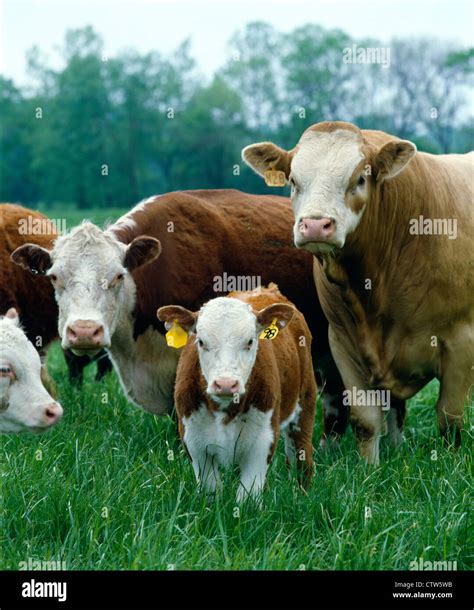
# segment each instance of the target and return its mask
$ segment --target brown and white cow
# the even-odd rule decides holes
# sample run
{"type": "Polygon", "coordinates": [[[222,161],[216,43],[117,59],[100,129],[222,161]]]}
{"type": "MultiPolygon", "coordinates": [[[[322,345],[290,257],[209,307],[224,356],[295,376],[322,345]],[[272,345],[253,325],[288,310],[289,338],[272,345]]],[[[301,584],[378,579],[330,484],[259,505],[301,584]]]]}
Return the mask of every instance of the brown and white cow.
{"type": "MultiPolygon", "coordinates": [[[[11,254],[19,247],[28,243],[33,243],[47,249],[51,248],[58,235],[56,224],[39,212],[15,204],[0,204],[0,314],[5,314],[7,310],[13,307],[18,311],[25,333],[42,356],[50,343],[58,337],[57,325],[58,311],[54,296],[54,291],[48,278],[41,277],[35,278],[28,272],[11,262],[11,254]]],[[[84,367],[91,361],[88,357],[77,357],[66,349],[65,354],[71,381],[81,381],[84,367]]],[[[104,351],[98,362],[98,377],[99,379],[112,367],[104,351]]]]}
{"type": "Polygon", "coordinates": [[[214,492],[219,484],[219,468],[237,464],[240,470],[240,484],[236,498],[241,501],[248,495],[255,497],[263,490],[268,466],[273,456],[280,432],[284,433],[288,464],[296,463],[302,483],[308,484],[312,475],[312,434],[315,414],[316,388],[311,356],[311,335],[303,316],[279,291],[277,286],[273,284],[268,287],[249,292],[232,292],[226,297],[218,297],[208,302],[197,313],[173,304],[158,309],[158,317],[170,328],[176,323],[190,335],[178,364],[175,392],[175,402],[181,437],[190,455],[197,481],[208,492],[214,492]]]}
{"type": "MultiPolygon", "coordinates": [[[[438,422],[442,434],[452,430],[459,444],[463,413],[472,386],[474,353],[473,340],[473,153],[462,155],[434,155],[417,152],[414,144],[379,131],[361,130],[346,122],[322,122],[307,129],[293,150],[286,151],[269,142],[253,144],[243,149],[243,159],[260,175],[271,169],[283,172],[292,189],[295,245],[314,254],[314,276],[321,304],[328,319],[331,350],[343,378],[351,405],[351,414],[361,454],[370,462],[378,462],[379,438],[385,428],[382,408],[370,405],[374,389],[390,391],[392,406],[404,407],[404,402],[435,377],[441,381],[437,406],[438,422]]],[[[388,420],[392,438],[399,437],[396,412],[391,408],[388,420]]]]}
{"type": "MultiPolygon", "coordinates": [[[[245,288],[253,287],[253,280],[265,286],[274,280],[283,292],[305,316],[315,340],[313,350],[314,361],[323,368],[326,401],[336,410],[342,406],[342,381],[330,355],[327,337],[327,321],[318,303],[312,275],[312,256],[295,248],[290,237],[293,218],[289,199],[275,196],[254,196],[234,190],[209,190],[176,192],[150,198],[140,204],[104,231],[87,221],[57,240],[52,251],[32,245],[25,245],[13,254],[13,260],[24,267],[46,275],[53,283],[59,308],[59,332],[64,348],[71,348],[77,353],[87,353],[105,347],[109,350],[127,396],[138,405],[154,413],[167,413],[172,410],[174,381],[179,353],[166,347],[163,324],[156,319],[156,308],[173,302],[194,311],[213,297],[226,294],[233,288],[215,280],[225,277],[246,280],[245,288]]],[[[342,431],[346,425],[343,412],[327,420],[327,430],[342,431]]]]}
{"type": "Polygon", "coordinates": [[[43,432],[58,422],[62,418],[63,410],[61,406],[46,389],[44,383],[43,371],[39,355],[32,344],[27,338],[20,325],[18,314],[14,308],[10,308],[4,316],[0,316],[0,433],[16,433],[24,431],[37,432],[43,432]]]}

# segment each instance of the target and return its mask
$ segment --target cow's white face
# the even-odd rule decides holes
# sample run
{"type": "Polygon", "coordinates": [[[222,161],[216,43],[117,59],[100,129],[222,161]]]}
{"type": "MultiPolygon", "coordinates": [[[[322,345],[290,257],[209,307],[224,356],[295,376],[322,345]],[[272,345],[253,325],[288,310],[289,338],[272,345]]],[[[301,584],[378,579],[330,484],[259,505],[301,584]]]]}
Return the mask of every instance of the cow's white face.
{"type": "Polygon", "coordinates": [[[41,363],[39,355],[20,327],[18,317],[14,309],[10,309],[5,317],[0,318],[0,432],[16,433],[24,431],[39,432],[45,431],[59,421],[63,412],[61,405],[55,401],[42,384],[41,377],[41,363]]]}
{"type": "Polygon", "coordinates": [[[197,314],[178,306],[168,306],[158,309],[158,317],[165,322],[168,328],[176,319],[188,332],[195,333],[195,341],[197,346],[201,371],[207,383],[207,392],[216,403],[225,408],[232,402],[238,403],[247,390],[247,384],[256,360],[260,334],[274,319],[279,329],[283,329],[293,317],[294,309],[291,305],[279,303],[267,307],[260,311],[255,312],[250,305],[236,298],[218,297],[208,302],[197,314]]]}
{"type": "Polygon", "coordinates": [[[135,238],[129,246],[119,242],[111,232],[101,230],[91,223],[85,222],[57,240],[51,253],[38,246],[27,244],[17,249],[12,255],[12,260],[27,269],[46,274],[52,281],[59,310],[58,330],[63,348],[70,348],[75,354],[93,353],[110,346],[112,337],[126,306],[132,312],[135,286],[129,272],[159,255],[161,248],[158,240],[144,236],[135,238]]]}
{"type": "Polygon", "coordinates": [[[296,147],[291,151],[286,151],[269,142],[258,143],[245,147],[242,153],[243,160],[262,176],[267,170],[274,169],[284,172],[292,190],[291,195],[295,218],[294,231],[294,242],[297,247],[306,249],[315,254],[325,254],[344,247],[348,236],[356,230],[376,188],[376,183],[396,176],[406,165],[415,154],[416,148],[411,142],[400,140],[389,141],[378,150],[366,144],[361,131],[347,123],[323,123],[305,132],[296,147]]]}

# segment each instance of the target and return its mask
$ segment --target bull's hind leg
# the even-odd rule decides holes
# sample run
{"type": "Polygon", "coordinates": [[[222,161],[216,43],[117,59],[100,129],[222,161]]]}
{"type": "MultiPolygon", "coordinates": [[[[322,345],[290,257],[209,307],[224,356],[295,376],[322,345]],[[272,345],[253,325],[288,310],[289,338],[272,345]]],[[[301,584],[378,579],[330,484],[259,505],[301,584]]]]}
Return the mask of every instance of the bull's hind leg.
{"type": "Polygon", "coordinates": [[[404,440],[403,428],[406,410],[406,404],[404,400],[401,400],[392,398],[389,413],[388,411],[387,418],[388,432],[391,444],[395,447],[399,446],[404,440]]]}
{"type": "Polygon", "coordinates": [[[323,434],[320,441],[320,447],[324,449],[339,441],[346,431],[349,418],[349,410],[348,406],[344,404],[343,398],[344,386],[343,382],[332,356],[329,355],[321,366],[321,362],[318,372],[318,381],[323,409],[324,427],[323,434]]]}

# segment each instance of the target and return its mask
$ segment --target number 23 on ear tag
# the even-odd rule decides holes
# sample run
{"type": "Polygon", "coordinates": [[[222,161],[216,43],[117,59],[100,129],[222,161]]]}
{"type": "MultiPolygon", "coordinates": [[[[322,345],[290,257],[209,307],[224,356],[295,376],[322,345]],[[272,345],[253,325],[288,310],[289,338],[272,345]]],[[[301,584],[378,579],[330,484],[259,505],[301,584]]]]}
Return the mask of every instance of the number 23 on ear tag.
{"type": "Polygon", "coordinates": [[[276,319],[273,319],[270,325],[262,331],[259,337],[260,339],[273,340],[278,334],[279,330],[276,324],[276,319]]]}
{"type": "Polygon", "coordinates": [[[271,187],[284,187],[286,184],[286,176],[283,171],[275,170],[267,170],[264,174],[264,179],[266,184],[271,187]]]}
{"type": "Polygon", "coordinates": [[[186,345],[188,339],[188,335],[186,331],[180,326],[176,320],[174,320],[172,326],[166,334],[167,345],[176,349],[178,349],[186,345]]]}

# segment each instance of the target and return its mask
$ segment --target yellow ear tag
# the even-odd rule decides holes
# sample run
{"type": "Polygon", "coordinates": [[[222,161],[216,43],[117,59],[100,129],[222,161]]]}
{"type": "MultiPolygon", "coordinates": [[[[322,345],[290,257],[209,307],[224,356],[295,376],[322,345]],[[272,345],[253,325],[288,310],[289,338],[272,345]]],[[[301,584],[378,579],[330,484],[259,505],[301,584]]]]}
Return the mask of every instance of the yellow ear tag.
{"type": "Polygon", "coordinates": [[[178,349],[186,345],[188,338],[188,334],[174,319],[172,327],[168,331],[165,336],[166,336],[167,345],[174,348],[178,349]]]}
{"type": "Polygon", "coordinates": [[[267,185],[271,187],[284,187],[286,184],[286,176],[283,171],[275,170],[268,170],[264,172],[264,179],[267,185]]]}
{"type": "Polygon", "coordinates": [[[276,324],[276,319],[277,318],[273,319],[270,325],[262,331],[259,337],[260,339],[273,340],[278,334],[279,330],[276,324]]]}

